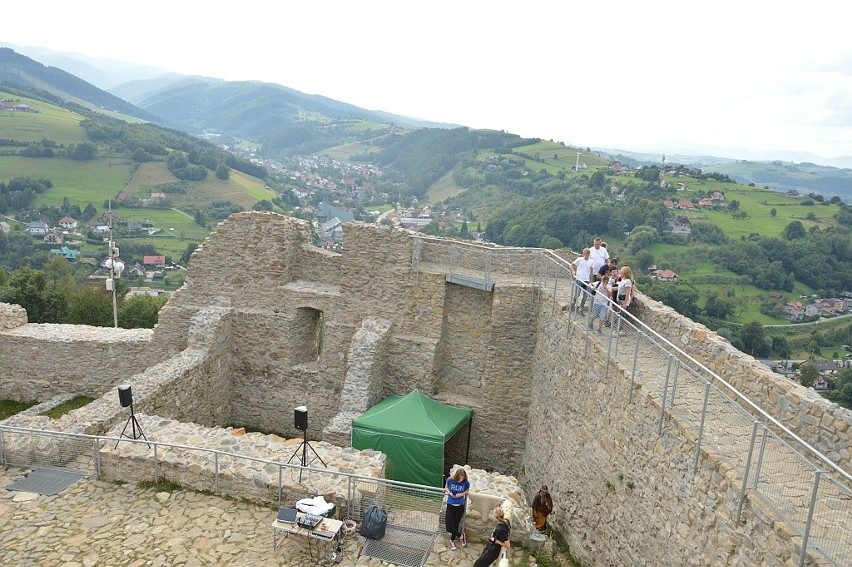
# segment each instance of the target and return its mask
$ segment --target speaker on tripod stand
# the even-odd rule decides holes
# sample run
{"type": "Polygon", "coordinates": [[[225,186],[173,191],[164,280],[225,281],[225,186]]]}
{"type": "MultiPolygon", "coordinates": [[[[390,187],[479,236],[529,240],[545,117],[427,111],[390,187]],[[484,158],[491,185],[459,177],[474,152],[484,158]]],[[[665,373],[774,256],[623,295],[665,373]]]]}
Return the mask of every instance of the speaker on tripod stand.
{"type": "Polygon", "coordinates": [[[120,385],[118,388],[119,401],[122,408],[130,408],[130,415],[122,431],[119,439],[116,443],[115,447],[117,447],[121,437],[125,437],[129,439],[137,439],[141,437],[147,441],[147,438],[144,433],[140,424],[135,416],[133,404],[133,400],[132,389],[130,385],[120,385]],[[127,435],[126,433],[129,426],[131,427],[131,434],[127,435]]]}
{"type": "MultiPolygon", "coordinates": [[[[303,440],[288,460],[288,465],[301,451],[300,466],[304,468],[308,466],[316,460],[320,461],[325,468],[327,466],[308,441],[307,431],[308,427],[308,411],[306,406],[299,406],[294,409],[294,425],[296,429],[303,432],[303,440]],[[308,462],[307,451],[309,447],[314,457],[308,462]]],[[[301,482],[302,471],[300,471],[299,481],[301,482]]]]}

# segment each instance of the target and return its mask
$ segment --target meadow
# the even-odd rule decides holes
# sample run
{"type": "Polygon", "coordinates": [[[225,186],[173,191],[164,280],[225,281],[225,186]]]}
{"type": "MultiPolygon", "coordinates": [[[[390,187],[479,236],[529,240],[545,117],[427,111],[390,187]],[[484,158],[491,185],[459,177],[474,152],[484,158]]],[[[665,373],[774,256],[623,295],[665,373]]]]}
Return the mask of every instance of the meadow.
{"type": "Polygon", "coordinates": [[[32,99],[9,94],[0,90],[0,98],[6,98],[29,106],[35,112],[7,111],[0,112],[0,138],[32,142],[39,142],[45,139],[51,140],[60,145],[75,144],[86,141],[86,133],[80,124],[82,116],[71,111],[32,99]]]}

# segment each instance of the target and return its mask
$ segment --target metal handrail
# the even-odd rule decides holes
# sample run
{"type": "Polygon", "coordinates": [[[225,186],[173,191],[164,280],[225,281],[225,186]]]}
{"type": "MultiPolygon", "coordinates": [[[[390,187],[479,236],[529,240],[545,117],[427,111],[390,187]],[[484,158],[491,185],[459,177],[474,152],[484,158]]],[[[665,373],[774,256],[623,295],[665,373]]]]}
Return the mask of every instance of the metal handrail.
{"type": "MultiPolygon", "coordinates": [[[[648,333],[654,336],[674,352],[683,357],[709,375],[714,381],[723,386],[740,401],[757,413],[768,423],[778,428],[808,451],[818,461],[840,475],[848,482],[852,483],[852,476],[823,454],[753,402],[727,381],[672,343],[666,338],[626,311],[622,311],[621,315],[626,315],[634,325],[640,326],[648,333]]],[[[504,247],[492,246],[421,235],[412,235],[412,237],[440,245],[452,244],[494,254],[502,254],[521,251],[529,253],[539,253],[552,262],[558,267],[567,270],[571,280],[576,280],[568,267],[569,262],[548,249],[536,248],[504,247]]]]}

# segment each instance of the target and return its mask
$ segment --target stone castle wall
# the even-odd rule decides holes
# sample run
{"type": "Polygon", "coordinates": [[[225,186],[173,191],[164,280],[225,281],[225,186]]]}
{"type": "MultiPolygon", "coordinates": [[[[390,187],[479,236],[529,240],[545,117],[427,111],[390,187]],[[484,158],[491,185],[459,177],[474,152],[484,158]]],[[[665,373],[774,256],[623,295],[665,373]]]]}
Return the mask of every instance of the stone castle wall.
{"type": "Polygon", "coordinates": [[[714,565],[790,565],[797,557],[797,548],[771,509],[760,500],[747,500],[743,523],[735,523],[741,479],[713,453],[704,450],[695,474],[695,434],[673,418],[667,419],[662,436],[657,433],[660,410],[657,394],[637,385],[630,402],[630,373],[614,364],[606,369],[606,341],[590,341],[588,353],[581,321],[573,323],[577,328],[569,335],[566,316],[542,315],[533,373],[533,397],[521,484],[531,492],[543,483],[548,485],[556,506],[549,520],[567,537],[572,553],[587,565],[707,566],[714,565]]]}
{"type": "MultiPolygon", "coordinates": [[[[693,475],[694,435],[671,418],[662,437],[655,432],[660,407],[651,394],[638,388],[628,405],[629,381],[617,367],[601,382],[608,353],[594,346],[587,353],[576,332],[568,334],[566,313],[551,298],[526,285],[499,284],[491,293],[445,282],[444,274],[412,269],[413,241],[404,231],[351,223],[345,226],[346,255],[338,255],[310,246],[310,224],[272,213],[238,213],[218,228],[193,255],[186,285],[169,299],[153,332],[26,324],[19,307],[0,305],[0,397],[43,400],[59,394],[82,393],[104,397],[60,422],[71,430],[98,434],[123,422],[112,388],[122,382],[132,383],[140,413],[212,427],[246,426],[293,436],[293,407],[309,406],[309,437],[316,440],[347,407],[344,385],[365,394],[371,406],[389,393],[405,394],[416,387],[439,401],[475,409],[468,458],[465,428],[447,447],[448,461],[516,475],[530,495],[542,482],[550,485],[558,506],[552,519],[588,564],[695,565],[750,563],[773,565],[790,560],[793,544],[758,502],[747,501],[744,524],[734,525],[737,496],[729,469],[707,452],[693,475]],[[381,337],[369,341],[360,336],[378,320],[381,337]],[[88,415],[89,407],[112,416],[109,420],[88,415]]],[[[848,465],[850,412],[813,398],[810,391],[760,368],[710,331],[649,300],[642,319],[725,378],[807,440],[848,465]]],[[[345,431],[335,426],[335,439],[345,438],[345,431]]]]}
{"type": "Polygon", "coordinates": [[[118,383],[166,358],[169,353],[151,351],[152,329],[129,330],[84,326],[47,324],[22,324],[14,327],[11,322],[20,320],[16,315],[12,321],[4,316],[11,312],[7,305],[0,304],[0,332],[0,399],[11,399],[21,401],[44,401],[54,396],[71,392],[92,397],[102,396],[105,388],[118,383]]]}
{"type": "Polygon", "coordinates": [[[852,472],[852,412],[824,398],[814,391],[771,371],[766,366],[735,348],[726,340],[702,325],[680,315],[669,307],[655,301],[645,300],[646,306],[643,322],[726,381],[812,446],[828,457],[848,472],[852,472]]]}

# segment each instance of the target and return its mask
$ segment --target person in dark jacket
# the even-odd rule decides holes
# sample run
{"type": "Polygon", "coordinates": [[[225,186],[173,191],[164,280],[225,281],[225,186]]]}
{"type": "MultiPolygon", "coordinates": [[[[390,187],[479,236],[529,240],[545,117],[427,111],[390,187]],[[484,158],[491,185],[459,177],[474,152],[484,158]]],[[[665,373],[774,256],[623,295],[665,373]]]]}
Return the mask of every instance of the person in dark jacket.
{"type": "Polygon", "coordinates": [[[483,551],[479,557],[474,563],[474,567],[488,567],[497,560],[502,550],[507,550],[511,547],[510,538],[511,527],[509,521],[505,516],[503,509],[498,507],[493,510],[493,516],[497,520],[497,524],[492,533],[483,551]]]}
{"type": "Polygon", "coordinates": [[[547,516],[553,511],[553,504],[551,496],[546,485],[542,485],[541,489],[536,495],[532,503],[532,514],[535,528],[539,531],[543,531],[547,524],[547,516]]]}

